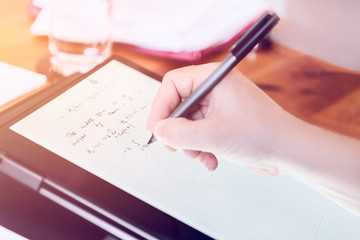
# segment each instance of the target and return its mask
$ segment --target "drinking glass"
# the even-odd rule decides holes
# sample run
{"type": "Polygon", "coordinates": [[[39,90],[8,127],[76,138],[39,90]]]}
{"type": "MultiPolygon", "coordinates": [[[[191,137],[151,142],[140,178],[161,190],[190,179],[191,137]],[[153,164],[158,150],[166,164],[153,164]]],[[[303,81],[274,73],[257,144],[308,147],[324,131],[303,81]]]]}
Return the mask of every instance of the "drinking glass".
{"type": "Polygon", "coordinates": [[[50,0],[50,7],[49,49],[51,54],[50,60],[51,66],[50,72],[54,72],[64,76],[68,76],[76,72],[84,73],[110,56],[112,44],[111,40],[112,18],[112,0],[50,0]]]}

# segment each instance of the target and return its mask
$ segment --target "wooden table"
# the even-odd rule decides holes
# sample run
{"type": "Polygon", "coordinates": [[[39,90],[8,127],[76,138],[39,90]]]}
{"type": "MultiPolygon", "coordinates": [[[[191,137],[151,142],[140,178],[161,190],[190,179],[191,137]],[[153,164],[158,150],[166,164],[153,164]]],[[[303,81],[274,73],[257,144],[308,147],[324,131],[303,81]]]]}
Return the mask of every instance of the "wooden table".
{"type": "MultiPolygon", "coordinates": [[[[271,50],[254,52],[237,66],[240,70],[259,86],[287,111],[304,120],[331,130],[355,137],[360,139],[360,73],[351,71],[332,65],[286,47],[275,44],[271,50]]],[[[34,19],[29,13],[27,9],[31,1],[27,0],[8,1],[0,0],[0,60],[33,71],[37,71],[39,60],[49,54],[46,37],[36,37],[31,35],[29,29],[34,19]]],[[[147,56],[133,51],[125,45],[115,44],[113,52],[161,75],[172,69],[187,65],[186,63],[147,56]]],[[[228,52],[220,52],[198,63],[221,61],[226,56],[228,52]]],[[[24,96],[10,103],[0,107],[0,112],[15,102],[24,98],[24,96]]]]}

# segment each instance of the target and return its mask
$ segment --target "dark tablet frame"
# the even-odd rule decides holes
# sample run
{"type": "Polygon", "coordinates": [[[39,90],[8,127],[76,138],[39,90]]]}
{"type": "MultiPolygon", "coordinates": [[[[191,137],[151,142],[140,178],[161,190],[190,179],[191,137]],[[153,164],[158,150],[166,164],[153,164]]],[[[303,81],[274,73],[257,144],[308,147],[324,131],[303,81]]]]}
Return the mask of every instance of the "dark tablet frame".
{"type": "MultiPolygon", "coordinates": [[[[162,239],[211,239],[208,236],[157,209],[127,193],[46,149],[11,130],[9,127],[26,116],[47,103],[84,79],[112,60],[116,60],[145,74],[158,81],[161,81],[162,77],[138,65],[118,56],[112,56],[102,63],[87,73],[69,78],[65,79],[42,90],[38,93],[14,105],[0,113],[0,161],[2,161],[1,155],[40,175],[44,178],[56,183],[86,199],[157,238],[162,239]]],[[[106,221],[113,222],[101,216],[106,221]]]]}

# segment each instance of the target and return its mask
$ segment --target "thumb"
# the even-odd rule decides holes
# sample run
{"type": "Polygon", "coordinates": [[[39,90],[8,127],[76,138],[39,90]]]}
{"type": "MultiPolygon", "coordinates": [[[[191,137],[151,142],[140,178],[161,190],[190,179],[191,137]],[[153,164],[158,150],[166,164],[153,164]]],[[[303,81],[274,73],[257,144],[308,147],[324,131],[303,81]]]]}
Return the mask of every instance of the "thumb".
{"type": "Polygon", "coordinates": [[[196,120],[196,121],[185,119],[187,118],[169,118],[160,121],[155,125],[154,130],[154,135],[157,139],[174,148],[179,149],[184,149],[205,151],[209,151],[212,147],[214,145],[212,137],[211,132],[214,128],[214,126],[211,127],[211,122],[207,119],[196,120]]]}

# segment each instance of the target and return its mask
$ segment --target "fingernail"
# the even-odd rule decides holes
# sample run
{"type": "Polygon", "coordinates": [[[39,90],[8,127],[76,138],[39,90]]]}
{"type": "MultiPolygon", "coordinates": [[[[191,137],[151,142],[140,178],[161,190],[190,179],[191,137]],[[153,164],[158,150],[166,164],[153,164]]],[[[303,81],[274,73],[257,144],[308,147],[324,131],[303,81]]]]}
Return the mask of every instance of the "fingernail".
{"type": "Polygon", "coordinates": [[[217,167],[217,162],[216,158],[212,155],[211,154],[207,160],[206,158],[205,165],[207,167],[208,171],[214,171],[217,167]]]}
{"type": "Polygon", "coordinates": [[[211,165],[210,161],[206,161],[205,164],[206,167],[208,171],[211,171],[211,165]]]}
{"type": "Polygon", "coordinates": [[[209,172],[210,171],[211,172],[215,170],[216,168],[213,162],[208,161],[207,167],[209,172]]]}
{"type": "Polygon", "coordinates": [[[155,125],[153,133],[157,140],[159,141],[163,141],[163,124],[160,122],[155,125]]]}
{"type": "Polygon", "coordinates": [[[210,169],[210,161],[204,160],[206,159],[201,159],[202,164],[205,166],[208,171],[212,171],[210,169]]]}

